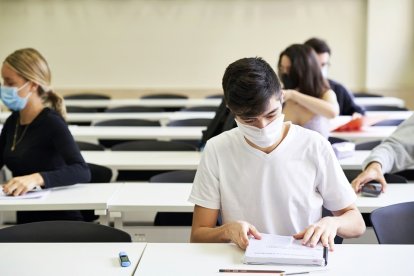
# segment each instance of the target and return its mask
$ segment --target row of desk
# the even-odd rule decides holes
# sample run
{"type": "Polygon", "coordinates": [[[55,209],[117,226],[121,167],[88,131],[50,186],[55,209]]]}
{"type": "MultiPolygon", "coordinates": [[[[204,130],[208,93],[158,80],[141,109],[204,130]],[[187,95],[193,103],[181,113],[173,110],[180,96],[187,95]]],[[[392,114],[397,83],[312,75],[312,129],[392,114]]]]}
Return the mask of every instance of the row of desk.
{"type": "MultiPolygon", "coordinates": [[[[52,190],[46,197],[39,199],[6,199],[0,200],[0,212],[9,211],[64,210],[94,210],[97,215],[100,215],[100,222],[107,225],[111,216],[114,220],[116,228],[123,229],[123,214],[130,212],[192,212],[194,205],[187,201],[193,184],[183,183],[103,183],[101,184],[79,184],[63,188],[57,188],[52,190]]],[[[377,208],[403,202],[414,201],[414,184],[390,184],[386,193],[382,194],[377,198],[371,198],[358,196],[356,203],[357,206],[362,213],[369,213],[377,208]]]]}
{"type": "MultiPolygon", "coordinates": [[[[68,106],[74,106],[89,107],[102,108],[132,105],[154,107],[175,107],[179,108],[183,107],[200,106],[219,106],[222,100],[219,98],[191,98],[187,99],[121,99],[99,100],[65,100],[65,104],[68,106]]],[[[404,100],[394,97],[358,97],[354,99],[355,103],[362,106],[375,105],[381,105],[402,107],[406,106],[404,100]]]]}
{"type": "MultiPolygon", "coordinates": [[[[3,243],[0,247],[0,254],[1,258],[0,275],[15,275],[24,276],[41,275],[45,276],[54,275],[67,276],[78,275],[138,275],[142,276],[175,275],[183,276],[204,275],[238,275],[234,273],[219,273],[219,269],[233,269],[282,270],[288,273],[310,272],[310,275],[360,276],[371,275],[393,275],[408,276],[413,274],[412,257],[414,253],[414,245],[398,245],[340,244],[336,245],[334,252],[329,252],[328,263],[327,267],[315,267],[292,265],[246,265],[242,262],[244,251],[233,244],[223,243],[198,244],[193,243],[43,243],[3,243]],[[126,252],[131,262],[130,267],[121,267],[117,256],[120,251],[126,252]]],[[[263,275],[250,273],[240,273],[240,275],[263,275]]]]}

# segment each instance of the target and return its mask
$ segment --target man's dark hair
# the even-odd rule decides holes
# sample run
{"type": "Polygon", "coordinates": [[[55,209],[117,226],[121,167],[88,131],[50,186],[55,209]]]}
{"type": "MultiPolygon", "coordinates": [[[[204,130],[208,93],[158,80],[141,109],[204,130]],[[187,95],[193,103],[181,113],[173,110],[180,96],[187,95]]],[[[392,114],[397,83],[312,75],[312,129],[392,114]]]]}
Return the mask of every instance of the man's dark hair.
{"type": "Polygon", "coordinates": [[[224,98],[228,107],[235,115],[253,117],[262,114],[266,109],[270,99],[275,96],[279,100],[281,96],[281,87],[277,75],[268,63],[261,58],[257,57],[253,58],[246,58],[240,59],[234,62],[227,67],[222,80],[222,85],[224,92],[224,98]]]}
{"type": "MultiPolygon", "coordinates": [[[[322,98],[323,94],[329,89],[329,85],[322,75],[315,52],[311,47],[303,44],[293,44],[280,53],[278,64],[279,69],[281,65],[282,56],[288,57],[291,63],[291,66],[288,74],[287,74],[294,84],[295,89],[304,94],[318,98],[322,98]]],[[[283,77],[282,72],[278,73],[283,77]]]]}
{"type": "Polygon", "coordinates": [[[315,50],[316,53],[319,54],[328,53],[330,56],[331,54],[331,50],[326,41],[318,38],[310,38],[303,44],[307,45],[315,50]]]}

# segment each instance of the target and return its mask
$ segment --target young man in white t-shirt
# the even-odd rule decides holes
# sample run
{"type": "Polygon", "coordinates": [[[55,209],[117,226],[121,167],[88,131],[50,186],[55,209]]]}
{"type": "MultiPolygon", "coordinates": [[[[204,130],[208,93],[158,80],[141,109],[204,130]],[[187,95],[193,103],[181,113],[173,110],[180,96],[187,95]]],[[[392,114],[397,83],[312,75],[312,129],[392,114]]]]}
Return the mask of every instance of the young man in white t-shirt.
{"type": "Polygon", "coordinates": [[[279,81],[271,66],[260,58],[245,58],[228,65],[222,83],[226,104],[235,116],[238,127],[212,138],[207,142],[194,182],[189,200],[195,204],[191,237],[191,242],[233,242],[243,249],[248,245],[248,235],[260,239],[260,232],[282,235],[292,235],[298,239],[302,239],[304,245],[314,246],[320,241],[332,250],[335,234],[347,238],[360,236],[365,230],[365,225],[361,216],[355,205],[356,196],[345,176],[327,140],[317,133],[283,121],[282,106],[282,94],[279,81]],[[323,205],[332,212],[334,217],[321,217],[323,205]],[[215,227],[220,212],[223,224],[215,227]]]}

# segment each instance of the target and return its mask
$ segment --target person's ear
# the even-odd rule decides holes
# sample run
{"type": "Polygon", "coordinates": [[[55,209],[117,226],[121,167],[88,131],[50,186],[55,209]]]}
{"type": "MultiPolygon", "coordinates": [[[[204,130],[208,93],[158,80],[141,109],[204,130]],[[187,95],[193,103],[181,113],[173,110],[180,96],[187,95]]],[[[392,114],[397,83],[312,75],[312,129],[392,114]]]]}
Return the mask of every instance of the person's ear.
{"type": "Polygon", "coordinates": [[[29,91],[32,92],[37,92],[39,87],[39,84],[36,83],[32,81],[31,80],[28,86],[29,86],[29,91]]]}

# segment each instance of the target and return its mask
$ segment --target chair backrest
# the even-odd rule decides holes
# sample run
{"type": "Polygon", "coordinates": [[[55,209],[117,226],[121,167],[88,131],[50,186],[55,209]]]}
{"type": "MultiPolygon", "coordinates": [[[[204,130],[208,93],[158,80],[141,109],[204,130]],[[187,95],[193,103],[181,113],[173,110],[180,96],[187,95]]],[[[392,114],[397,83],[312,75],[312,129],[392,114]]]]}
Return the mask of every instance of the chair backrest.
{"type": "Polygon", "coordinates": [[[219,107],[213,106],[192,106],[194,107],[190,107],[181,109],[181,111],[188,112],[200,111],[201,112],[216,112],[218,108],[219,107]]]}
{"type": "Polygon", "coordinates": [[[397,172],[394,174],[401,176],[410,181],[414,181],[414,170],[412,169],[408,169],[406,170],[397,172]]]}
{"type": "Polygon", "coordinates": [[[99,110],[98,108],[90,107],[72,106],[67,106],[66,109],[67,113],[94,113],[99,112],[99,110]]]}
{"type": "Polygon", "coordinates": [[[97,122],[92,125],[96,126],[160,126],[160,125],[159,121],[154,121],[139,119],[116,119],[112,120],[106,120],[97,122]]]}
{"type": "Polygon", "coordinates": [[[90,183],[106,183],[111,181],[113,174],[112,170],[110,168],[100,165],[89,163],[86,164],[90,167],[89,168],[91,173],[91,178],[90,183]]]}
{"type": "Polygon", "coordinates": [[[383,97],[382,95],[376,94],[367,93],[361,92],[357,92],[353,93],[354,97],[383,97]]]}
{"type": "Polygon", "coordinates": [[[392,119],[388,120],[384,120],[377,123],[372,126],[397,126],[401,124],[403,121],[404,123],[404,119],[392,119]]]}
{"type": "Polygon", "coordinates": [[[80,151],[103,151],[106,149],[101,145],[88,142],[80,141],[76,141],[76,145],[77,144],[80,151]]]}
{"type": "Polygon", "coordinates": [[[381,105],[367,105],[363,108],[367,111],[406,111],[409,109],[402,107],[393,106],[381,105]]]}
{"type": "Polygon", "coordinates": [[[173,94],[161,93],[157,93],[155,94],[150,94],[141,96],[141,99],[188,99],[188,96],[179,94],[173,94]]]}
{"type": "Polygon", "coordinates": [[[158,107],[137,106],[136,106],[117,106],[119,107],[114,107],[106,109],[105,112],[110,113],[119,113],[138,112],[164,112],[165,110],[164,108],[158,107]]]}
{"type": "Polygon", "coordinates": [[[193,183],[195,177],[196,171],[197,170],[182,170],[180,171],[174,171],[162,173],[151,177],[148,182],[155,183],[193,183]]]}
{"type": "Polygon", "coordinates": [[[192,119],[174,120],[170,121],[167,125],[168,126],[197,126],[201,127],[204,126],[208,126],[212,120],[213,119],[198,118],[194,118],[196,119],[192,119]]]}
{"type": "Polygon", "coordinates": [[[165,141],[159,141],[153,140],[155,141],[136,141],[126,142],[114,145],[111,149],[114,151],[197,151],[198,149],[194,146],[190,144],[187,144],[183,142],[165,141]]]}
{"type": "Polygon", "coordinates": [[[414,213],[414,202],[405,202],[379,208],[373,211],[370,216],[374,231],[380,244],[414,244],[414,219],[413,221],[414,213]]]}
{"type": "Polygon", "coordinates": [[[129,234],[121,230],[103,225],[93,223],[77,221],[43,221],[41,222],[37,222],[22,224],[0,229],[0,242],[7,243],[13,242],[17,243],[24,242],[39,242],[46,243],[53,242],[55,243],[60,242],[64,243],[69,242],[132,242],[131,238],[129,234]]]}
{"type": "MultiPolygon", "coordinates": [[[[388,173],[383,175],[387,183],[391,184],[394,183],[408,183],[408,180],[405,178],[399,175],[393,174],[388,174],[388,173]]],[[[351,182],[361,173],[361,170],[344,170],[345,175],[350,183],[351,182]]],[[[375,182],[377,181],[373,181],[371,182],[375,182]]]]}
{"type": "Polygon", "coordinates": [[[96,93],[76,93],[78,94],[73,94],[64,96],[64,99],[71,99],[75,100],[79,99],[92,100],[105,99],[103,100],[110,99],[110,96],[102,94],[96,93]]]}
{"type": "Polygon", "coordinates": [[[381,140],[375,140],[377,141],[372,141],[357,143],[355,146],[355,150],[371,150],[380,144],[381,144],[381,140]]]}
{"type": "Polygon", "coordinates": [[[215,95],[209,95],[205,97],[208,99],[220,99],[224,98],[224,94],[213,94],[215,95]]]}
{"type": "Polygon", "coordinates": [[[340,138],[334,137],[328,137],[328,141],[332,144],[344,142],[349,142],[348,140],[340,138]]]}

